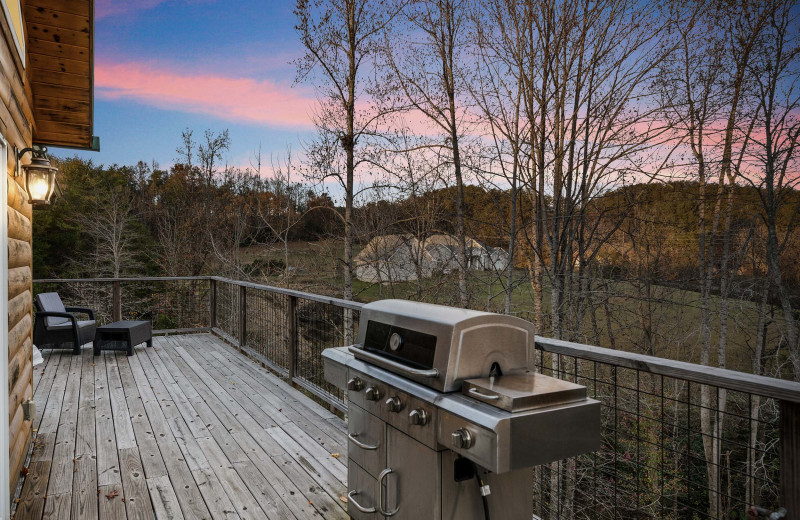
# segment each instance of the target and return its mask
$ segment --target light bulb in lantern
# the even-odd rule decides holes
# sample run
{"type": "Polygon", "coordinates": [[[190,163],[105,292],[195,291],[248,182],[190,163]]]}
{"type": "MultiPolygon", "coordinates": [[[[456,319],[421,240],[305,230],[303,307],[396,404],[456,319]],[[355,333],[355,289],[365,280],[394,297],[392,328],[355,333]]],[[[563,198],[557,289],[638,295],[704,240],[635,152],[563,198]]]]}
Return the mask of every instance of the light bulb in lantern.
{"type": "Polygon", "coordinates": [[[29,190],[31,194],[31,198],[35,200],[43,200],[46,196],[49,189],[48,176],[46,172],[37,172],[31,174],[29,178],[29,190]]]}
{"type": "Polygon", "coordinates": [[[49,161],[45,158],[41,157],[34,157],[30,164],[22,167],[25,172],[27,191],[30,203],[36,205],[45,205],[50,204],[55,186],[55,177],[57,169],[51,166],[49,161]]]}

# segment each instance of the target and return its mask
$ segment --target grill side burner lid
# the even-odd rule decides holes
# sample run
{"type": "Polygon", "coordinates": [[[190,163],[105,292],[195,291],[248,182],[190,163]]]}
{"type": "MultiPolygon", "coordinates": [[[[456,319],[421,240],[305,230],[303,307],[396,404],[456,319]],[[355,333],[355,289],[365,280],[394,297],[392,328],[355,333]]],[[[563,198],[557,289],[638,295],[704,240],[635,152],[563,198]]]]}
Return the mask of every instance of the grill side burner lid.
{"type": "Polygon", "coordinates": [[[527,372],[503,376],[473,379],[464,381],[462,391],[465,395],[510,412],[518,412],[581,401],[585,400],[587,395],[585,387],[577,384],[536,373],[527,372]]]}
{"type": "Polygon", "coordinates": [[[463,380],[488,376],[491,366],[497,363],[505,374],[524,371],[533,366],[534,330],[532,324],[519,318],[491,313],[402,300],[382,300],[362,306],[357,343],[351,350],[356,358],[376,365],[443,392],[459,391],[463,380]]]}

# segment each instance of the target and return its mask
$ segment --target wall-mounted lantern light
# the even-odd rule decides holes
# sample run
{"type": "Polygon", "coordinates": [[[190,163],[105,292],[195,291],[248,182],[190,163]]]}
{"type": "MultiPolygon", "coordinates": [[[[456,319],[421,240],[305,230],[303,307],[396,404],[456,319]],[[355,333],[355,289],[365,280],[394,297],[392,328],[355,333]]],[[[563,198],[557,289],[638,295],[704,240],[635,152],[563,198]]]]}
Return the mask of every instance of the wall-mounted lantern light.
{"type": "Polygon", "coordinates": [[[16,170],[15,175],[25,174],[25,181],[26,191],[28,195],[28,202],[35,206],[49,205],[53,201],[56,187],[56,175],[58,169],[52,166],[46,155],[47,148],[39,145],[34,145],[33,147],[20,150],[15,149],[16,157],[16,170]],[[30,164],[24,165],[20,165],[20,161],[23,155],[28,152],[32,152],[33,157],[30,164]]]}

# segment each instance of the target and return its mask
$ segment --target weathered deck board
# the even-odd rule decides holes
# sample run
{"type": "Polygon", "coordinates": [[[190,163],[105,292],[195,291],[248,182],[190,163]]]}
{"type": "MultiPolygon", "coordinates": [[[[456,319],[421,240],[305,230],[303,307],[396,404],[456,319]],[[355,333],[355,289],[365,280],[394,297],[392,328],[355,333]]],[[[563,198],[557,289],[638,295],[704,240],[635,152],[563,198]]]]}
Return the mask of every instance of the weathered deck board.
{"type": "Polygon", "coordinates": [[[34,449],[16,512],[15,520],[54,518],[120,519],[245,518],[300,520],[308,518],[348,519],[341,497],[346,493],[346,423],[210,334],[155,338],[153,349],[138,346],[133,357],[109,350],[94,358],[89,347],[79,357],[66,350],[44,350],[45,364],[36,367],[34,397],[37,403],[34,449]]]}

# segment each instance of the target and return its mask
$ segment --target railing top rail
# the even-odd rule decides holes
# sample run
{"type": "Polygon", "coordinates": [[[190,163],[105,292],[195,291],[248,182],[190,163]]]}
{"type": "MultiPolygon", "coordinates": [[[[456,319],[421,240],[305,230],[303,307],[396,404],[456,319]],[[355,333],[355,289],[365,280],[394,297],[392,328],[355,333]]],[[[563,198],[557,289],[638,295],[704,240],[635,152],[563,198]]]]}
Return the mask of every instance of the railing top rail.
{"type": "MultiPolygon", "coordinates": [[[[686,362],[667,359],[537,336],[536,341],[537,348],[544,351],[651,373],[753,394],[791,402],[800,403],[800,383],[686,362]]],[[[364,304],[358,302],[244,281],[239,281],[217,276],[192,276],[190,277],[136,277],[114,278],[58,279],[36,279],[33,283],[122,282],[170,281],[193,280],[209,280],[286,295],[360,311],[364,304]]]]}
{"type": "Polygon", "coordinates": [[[212,280],[239,286],[272,292],[337,306],[354,310],[361,310],[363,303],[294,290],[260,284],[252,282],[242,281],[216,276],[185,276],[183,277],[144,277],[90,278],[50,279],[34,279],[34,283],[92,283],[117,282],[175,281],[212,280]]]}
{"type": "Polygon", "coordinates": [[[791,402],[800,403],[800,383],[725,369],[622,351],[537,336],[535,340],[537,348],[543,351],[571,356],[586,360],[598,362],[699,383],[791,402]]]}
{"type": "Polygon", "coordinates": [[[291,296],[313,301],[330,304],[336,306],[354,310],[360,310],[364,304],[360,302],[352,301],[294,290],[243,281],[234,280],[222,277],[213,276],[208,278],[217,281],[250,288],[291,296]]]}
{"type": "Polygon", "coordinates": [[[157,281],[185,281],[208,280],[212,277],[206,276],[178,276],[174,277],[124,277],[92,278],[49,279],[34,279],[32,283],[94,283],[117,282],[134,282],[157,281]]]}

